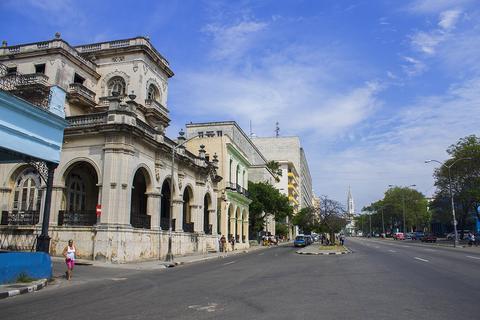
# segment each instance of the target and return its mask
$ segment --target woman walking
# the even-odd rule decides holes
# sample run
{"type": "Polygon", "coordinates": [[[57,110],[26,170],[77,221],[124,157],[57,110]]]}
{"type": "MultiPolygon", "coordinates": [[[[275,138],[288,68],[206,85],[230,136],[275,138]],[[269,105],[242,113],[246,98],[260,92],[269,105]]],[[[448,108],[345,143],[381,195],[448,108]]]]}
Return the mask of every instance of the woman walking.
{"type": "Polygon", "coordinates": [[[66,279],[70,280],[72,276],[75,263],[76,248],[73,244],[73,240],[68,240],[68,245],[64,248],[63,253],[64,258],[65,256],[66,266],[67,264],[66,279]]]}

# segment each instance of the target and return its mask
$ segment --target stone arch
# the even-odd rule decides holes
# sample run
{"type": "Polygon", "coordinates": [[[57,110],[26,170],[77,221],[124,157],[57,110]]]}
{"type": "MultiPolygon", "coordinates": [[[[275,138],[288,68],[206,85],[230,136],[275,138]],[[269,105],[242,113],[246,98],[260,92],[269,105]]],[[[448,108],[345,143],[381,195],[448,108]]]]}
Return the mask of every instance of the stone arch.
{"type": "Polygon", "coordinates": [[[182,224],[184,232],[193,232],[194,230],[193,214],[192,209],[194,202],[194,197],[193,190],[191,186],[192,185],[186,185],[183,191],[183,195],[182,201],[183,199],[182,218],[182,224]]]}
{"type": "Polygon", "coordinates": [[[203,229],[206,235],[207,234],[212,234],[213,229],[213,225],[211,224],[210,217],[210,212],[212,208],[212,199],[211,194],[207,192],[204,197],[203,202],[203,229]]]}
{"type": "Polygon", "coordinates": [[[93,225],[97,222],[96,211],[96,205],[98,201],[99,190],[98,185],[98,175],[95,167],[88,161],[74,161],[69,166],[64,168],[61,180],[65,186],[64,191],[64,203],[62,203],[63,210],[59,210],[58,225],[73,225],[86,226],[93,225]]]}
{"type": "Polygon", "coordinates": [[[249,217],[248,210],[244,208],[242,211],[242,217],[243,221],[242,236],[244,242],[247,242],[249,237],[248,238],[249,224],[249,217]]]}
{"type": "Polygon", "coordinates": [[[133,227],[137,228],[150,229],[150,215],[147,214],[148,210],[148,185],[151,184],[151,179],[149,176],[147,168],[143,166],[139,166],[134,172],[131,186],[130,217],[130,222],[133,227]]]}
{"type": "Polygon", "coordinates": [[[149,192],[153,192],[153,181],[152,177],[154,177],[151,170],[146,164],[142,163],[140,163],[134,168],[133,173],[134,173],[131,178],[131,185],[133,185],[133,181],[136,173],[140,170],[144,173],[147,185],[147,189],[146,192],[151,193],[149,192]]]}
{"type": "Polygon", "coordinates": [[[236,242],[241,242],[242,228],[243,228],[242,221],[242,212],[240,207],[239,206],[236,208],[235,215],[236,228],[235,237],[236,242]]]}
{"type": "Polygon", "coordinates": [[[99,168],[99,167],[95,161],[89,158],[85,157],[79,157],[71,160],[66,163],[59,172],[58,175],[58,179],[60,179],[59,183],[63,186],[65,186],[65,177],[67,176],[68,172],[76,162],[85,162],[91,165],[95,171],[95,172],[97,176],[97,184],[101,184],[102,178],[102,174],[99,168]]]}
{"type": "Polygon", "coordinates": [[[235,228],[233,222],[232,224],[232,219],[234,219],[234,212],[235,212],[233,203],[232,205],[231,203],[228,208],[226,220],[227,222],[227,236],[229,241],[232,236],[233,238],[234,228],[235,228]]]}
{"type": "Polygon", "coordinates": [[[160,217],[160,221],[161,229],[164,230],[169,230],[170,225],[171,213],[171,180],[169,177],[164,179],[161,188],[161,196],[160,217]]]}
{"type": "Polygon", "coordinates": [[[122,71],[116,70],[114,71],[109,73],[102,79],[101,84],[101,90],[104,96],[108,96],[108,83],[112,78],[117,77],[117,76],[122,78],[125,82],[126,87],[125,88],[125,93],[128,94],[128,89],[130,85],[130,76],[126,73],[122,71]]]}
{"type": "Polygon", "coordinates": [[[163,93],[161,85],[159,84],[155,78],[149,78],[146,83],[145,88],[146,96],[145,94],[146,99],[149,99],[148,95],[149,89],[150,89],[152,85],[157,91],[158,96],[154,100],[161,102],[162,94],[163,93]]]}

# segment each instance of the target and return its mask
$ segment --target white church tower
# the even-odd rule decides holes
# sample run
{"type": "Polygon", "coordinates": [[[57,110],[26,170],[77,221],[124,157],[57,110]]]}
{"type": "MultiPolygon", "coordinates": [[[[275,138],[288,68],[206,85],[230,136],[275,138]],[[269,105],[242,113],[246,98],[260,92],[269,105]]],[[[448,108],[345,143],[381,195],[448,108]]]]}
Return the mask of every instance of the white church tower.
{"type": "Polygon", "coordinates": [[[346,234],[352,236],[356,235],[355,225],[354,214],[355,216],[354,200],[352,196],[351,189],[349,185],[347,200],[347,203],[348,223],[345,228],[345,230],[346,234]]]}

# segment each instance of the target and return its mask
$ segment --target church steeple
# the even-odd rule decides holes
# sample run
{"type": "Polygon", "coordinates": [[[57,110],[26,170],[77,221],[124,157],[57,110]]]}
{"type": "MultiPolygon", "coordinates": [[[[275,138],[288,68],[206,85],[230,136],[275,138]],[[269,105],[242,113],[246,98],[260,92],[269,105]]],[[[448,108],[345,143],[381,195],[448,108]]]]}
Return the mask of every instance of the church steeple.
{"type": "Polygon", "coordinates": [[[354,215],[355,213],[354,205],[354,201],[351,193],[351,189],[349,185],[347,201],[347,211],[349,215],[354,215]]]}

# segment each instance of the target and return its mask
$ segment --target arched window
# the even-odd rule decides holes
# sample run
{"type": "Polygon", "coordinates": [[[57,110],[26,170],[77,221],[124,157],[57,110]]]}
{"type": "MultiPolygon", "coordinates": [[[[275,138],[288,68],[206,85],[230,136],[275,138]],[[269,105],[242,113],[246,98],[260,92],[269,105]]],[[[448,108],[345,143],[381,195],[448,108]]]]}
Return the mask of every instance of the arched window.
{"type": "Polygon", "coordinates": [[[159,97],[158,89],[152,84],[150,84],[147,91],[147,99],[150,100],[157,100],[159,97]]]}
{"type": "Polygon", "coordinates": [[[82,211],[86,209],[86,190],[85,183],[81,177],[76,174],[72,174],[69,179],[67,183],[68,192],[67,195],[68,211],[71,212],[82,211]]]}
{"type": "Polygon", "coordinates": [[[16,181],[15,186],[13,202],[12,209],[20,211],[35,211],[40,209],[41,200],[42,196],[42,192],[40,189],[40,179],[38,173],[32,168],[28,168],[21,173],[16,181]]]}
{"type": "Polygon", "coordinates": [[[125,81],[122,77],[118,76],[114,76],[109,80],[107,85],[108,91],[108,96],[113,96],[115,92],[120,96],[125,95],[126,91],[126,86],[125,81]]]}

